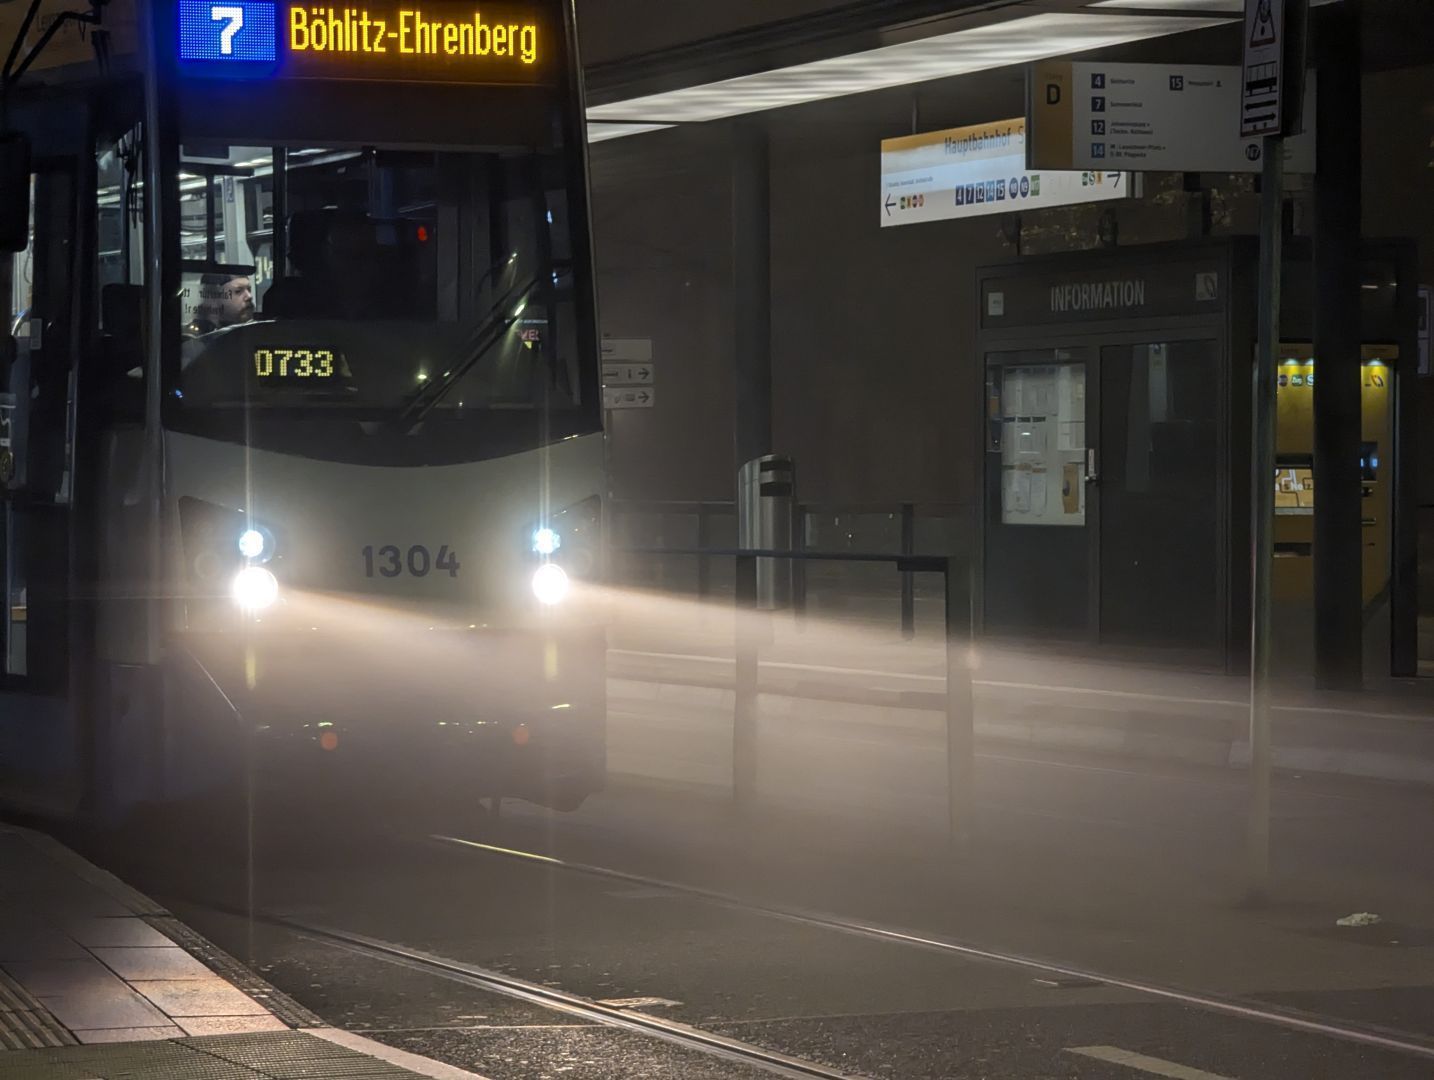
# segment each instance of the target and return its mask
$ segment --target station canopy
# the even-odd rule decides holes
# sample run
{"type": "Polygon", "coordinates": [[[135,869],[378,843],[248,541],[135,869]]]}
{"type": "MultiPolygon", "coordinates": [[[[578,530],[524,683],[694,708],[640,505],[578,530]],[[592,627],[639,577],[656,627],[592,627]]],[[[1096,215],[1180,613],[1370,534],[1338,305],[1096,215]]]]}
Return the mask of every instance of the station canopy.
{"type": "Polygon", "coordinates": [[[712,121],[866,92],[915,84],[1120,45],[1223,24],[1242,17],[1243,0],[1016,0],[996,5],[975,0],[948,0],[943,4],[869,4],[867,13],[846,6],[829,14],[788,20],[768,27],[598,66],[589,73],[589,139],[595,142],[659,130],[676,125],[712,121]]]}

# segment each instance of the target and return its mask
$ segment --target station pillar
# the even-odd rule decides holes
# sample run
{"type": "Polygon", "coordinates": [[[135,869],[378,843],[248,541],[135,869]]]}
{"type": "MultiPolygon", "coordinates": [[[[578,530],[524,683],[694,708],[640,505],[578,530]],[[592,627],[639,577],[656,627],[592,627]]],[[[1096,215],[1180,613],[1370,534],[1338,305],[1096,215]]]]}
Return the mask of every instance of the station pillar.
{"type": "Polygon", "coordinates": [[[1361,358],[1361,63],[1360,3],[1356,0],[1324,8],[1318,35],[1318,79],[1317,168],[1315,188],[1315,289],[1314,348],[1317,378],[1314,393],[1314,473],[1316,484],[1313,557],[1315,614],[1314,672],[1317,686],[1328,689],[1359,689],[1363,683],[1362,487],[1360,466],[1362,381],[1361,358]]]}
{"type": "Polygon", "coordinates": [[[754,122],[737,122],[733,128],[731,180],[732,206],[732,280],[735,404],[734,431],[734,473],[738,466],[772,452],[772,429],[770,182],[769,140],[765,128],[754,122]]]}

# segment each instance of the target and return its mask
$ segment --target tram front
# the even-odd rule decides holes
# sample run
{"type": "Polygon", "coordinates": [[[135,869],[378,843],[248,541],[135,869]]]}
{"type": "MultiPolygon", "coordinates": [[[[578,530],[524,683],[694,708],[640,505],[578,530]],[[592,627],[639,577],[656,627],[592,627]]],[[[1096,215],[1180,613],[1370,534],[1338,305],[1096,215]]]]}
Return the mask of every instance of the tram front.
{"type": "Polygon", "coordinates": [[[603,456],[583,131],[570,8],[556,2],[489,5],[485,0],[375,1],[344,7],[257,0],[181,0],[157,5],[147,98],[160,153],[126,188],[156,183],[158,362],[163,471],[161,570],[174,604],[164,662],[168,793],[236,776],[236,762],[283,787],[403,801],[512,795],[567,809],[603,784],[604,643],[591,595],[602,564],[603,456]],[[228,750],[238,729],[254,756],[228,750]]]}

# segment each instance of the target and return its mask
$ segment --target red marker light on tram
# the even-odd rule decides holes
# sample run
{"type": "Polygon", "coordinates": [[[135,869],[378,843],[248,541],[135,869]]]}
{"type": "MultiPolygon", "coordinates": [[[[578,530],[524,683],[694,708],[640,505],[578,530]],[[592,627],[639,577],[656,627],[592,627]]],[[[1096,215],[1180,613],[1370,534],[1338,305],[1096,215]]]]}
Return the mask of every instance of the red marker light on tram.
{"type": "Polygon", "coordinates": [[[324,751],[335,751],[339,742],[338,734],[331,730],[322,732],[319,740],[319,744],[324,751]]]}

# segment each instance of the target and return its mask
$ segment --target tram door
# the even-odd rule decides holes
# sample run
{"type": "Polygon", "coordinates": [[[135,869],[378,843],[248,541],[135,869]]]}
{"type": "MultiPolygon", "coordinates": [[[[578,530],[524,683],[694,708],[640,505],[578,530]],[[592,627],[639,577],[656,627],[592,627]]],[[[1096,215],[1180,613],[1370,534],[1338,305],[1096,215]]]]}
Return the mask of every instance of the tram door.
{"type": "Polygon", "coordinates": [[[0,497],[3,501],[4,610],[0,619],[0,670],[3,687],[57,694],[65,689],[69,658],[70,508],[73,484],[74,382],[72,304],[74,300],[76,177],[72,159],[63,163],[42,163],[31,178],[31,239],[27,250],[7,257],[10,305],[4,361],[0,457],[0,497]]]}
{"type": "Polygon", "coordinates": [[[9,444],[0,448],[0,665],[0,769],[7,801],[44,813],[72,813],[80,803],[82,757],[77,713],[71,693],[74,643],[72,612],[75,394],[76,306],[85,304],[76,280],[81,243],[77,204],[82,175],[74,155],[58,156],[47,146],[32,156],[30,235],[25,252],[0,254],[0,289],[10,302],[0,362],[0,393],[4,393],[0,434],[9,444]]]}
{"type": "Polygon", "coordinates": [[[1215,652],[1220,646],[1219,548],[1222,525],[1218,439],[1221,394],[1220,353],[1215,340],[1095,341],[1077,346],[992,353],[987,358],[984,623],[988,633],[1215,652]]]}

